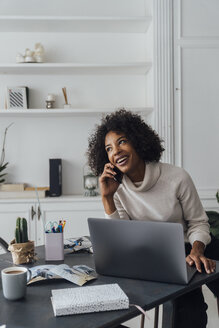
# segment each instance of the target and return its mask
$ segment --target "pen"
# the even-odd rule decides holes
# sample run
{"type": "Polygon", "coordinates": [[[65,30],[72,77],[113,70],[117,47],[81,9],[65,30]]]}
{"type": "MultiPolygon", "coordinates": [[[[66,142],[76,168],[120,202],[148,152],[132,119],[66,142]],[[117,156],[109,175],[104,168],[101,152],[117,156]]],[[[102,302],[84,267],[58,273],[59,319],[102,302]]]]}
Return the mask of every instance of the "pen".
{"type": "Polygon", "coordinates": [[[64,220],[64,222],[62,226],[62,229],[63,231],[66,223],[66,220],[64,220]]]}

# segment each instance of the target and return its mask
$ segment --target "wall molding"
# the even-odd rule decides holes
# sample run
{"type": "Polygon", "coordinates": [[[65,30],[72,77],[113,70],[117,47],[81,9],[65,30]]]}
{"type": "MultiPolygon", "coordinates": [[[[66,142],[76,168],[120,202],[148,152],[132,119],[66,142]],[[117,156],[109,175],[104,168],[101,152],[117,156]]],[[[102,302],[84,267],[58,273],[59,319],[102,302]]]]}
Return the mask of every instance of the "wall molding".
{"type": "Polygon", "coordinates": [[[209,41],[209,42],[204,41],[202,42],[199,40],[196,39],[192,40],[182,39],[177,41],[178,46],[180,46],[182,48],[192,48],[203,49],[218,49],[219,47],[219,40],[218,40],[214,42],[210,40],[209,41]]]}
{"type": "Polygon", "coordinates": [[[155,109],[156,113],[155,118],[155,129],[164,141],[164,147],[166,150],[163,155],[163,162],[174,163],[173,131],[173,5],[172,0],[154,0],[154,66],[154,95],[155,109]]]}

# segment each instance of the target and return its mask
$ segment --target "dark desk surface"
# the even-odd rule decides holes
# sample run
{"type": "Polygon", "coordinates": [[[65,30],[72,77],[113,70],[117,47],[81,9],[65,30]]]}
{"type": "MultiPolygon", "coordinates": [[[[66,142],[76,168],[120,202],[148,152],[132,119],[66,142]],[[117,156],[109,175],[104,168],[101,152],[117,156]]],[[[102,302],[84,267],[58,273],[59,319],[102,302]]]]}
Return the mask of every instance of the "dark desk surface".
{"type": "MultiPolygon", "coordinates": [[[[45,328],[54,328],[58,327],[73,328],[96,328],[115,327],[120,323],[124,322],[140,314],[136,308],[132,306],[128,310],[124,310],[78,315],[59,317],[54,317],[50,298],[52,289],[76,287],[76,285],[64,280],[47,281],[39,282],[33,284],[27,288],[27,297],[22,300],[12,302],[4,299],[2,291],[2,286],[0,286],[0,324],[7,324],[7,328],[45,328]]],[[[84,286],[102,284],[118,283],[127,295],[131,304],[138,304],[146,310],[150,310],[154,307],[183,294],[205,283],[219,278],[219,262],[217,262],[217,268],[216,272],[210,275],[197,273],[188,286],[145,281],[104,276],[100,276],[95,280],[84,285],[84,286]]],[[[93,256],[89,254],[69,254],[65,256],[65,263],[71,266],[78,264],[86,264],[91,267],[94,267],[93,256]]],[[[7,267],[12,266],[11,254],[8,253],[0,256],[0,270],[7,267]]],[[[44,257],[44,247],[38,247],[37,251],[39,259],[34,265],[45,264],[44,257]]],[[[56,262],[57,265],[63,262],[56,262]]],[[[51,265],[53,262],[49,262],[51,265]]]]}

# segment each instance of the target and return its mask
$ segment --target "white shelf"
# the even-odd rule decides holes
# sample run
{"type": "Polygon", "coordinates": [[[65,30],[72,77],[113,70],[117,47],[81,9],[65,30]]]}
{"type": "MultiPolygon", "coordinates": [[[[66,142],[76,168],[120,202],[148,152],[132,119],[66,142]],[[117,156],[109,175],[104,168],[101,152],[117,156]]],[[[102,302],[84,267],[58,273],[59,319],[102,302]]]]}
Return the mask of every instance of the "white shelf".
{"type": "Polygon", "coordinates": [[[79,17],[69,16],[0,16],[0,28],[1,32],[64,32],[87,33],[145,33],[150,25],[152,19],[150,16],[136,17],[111,17],[107,16],[99,17],[91,17],[83,16],[79,17]]]}
{"type": "MultiPolygon", "coordinates": [[[[17,110],[9,109],[0,109],[0,117],[51,117],[64,116],[62,117],[71,116],[83,117],[86,116],[93,116],[105,114],[114,112],[115,108],[74,108],[70,109],[15,109],[17,110]]],[[[153,112],[153,108],[151,107],[143,107],[139,108],[125,108],[128,110],[145,115],[147,115],[153,112]]]]}
{"type": "MultiPolygon", "coordinates": [[[[50,197],[40,198],[40,203],[60,203],[71,202],[69,203],[76,202],[98,203],[102,204],[101,198],[99,195],[94,197],[86,197],[82,195],[62,195],[64,196],[56,197],[50,197]]],[[[10,198],[6,199],[0,199],[0,203],[30,203],[37,202],[37,199],[35,198],[14,198],[8,199],[10,198]]]]}
{"type": "Polygon", "coordinates": [[[152,66],[152,62],[140,62],[126,63],[121,63],[17,63],[13,64],[3,63],[0,64],[0,74],[52,74],[50,73],[59,74],[85,74],[83,75],[90,74],[132,74],[143,75],[147,73],[152,66]]]}

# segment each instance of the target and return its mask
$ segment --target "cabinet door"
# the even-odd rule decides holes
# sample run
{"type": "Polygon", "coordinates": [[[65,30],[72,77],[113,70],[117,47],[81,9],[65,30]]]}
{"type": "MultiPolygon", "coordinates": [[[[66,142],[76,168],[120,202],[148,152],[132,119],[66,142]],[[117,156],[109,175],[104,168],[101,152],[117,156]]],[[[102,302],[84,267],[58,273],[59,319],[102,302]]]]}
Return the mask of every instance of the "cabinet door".
{"type": "MultiPolygon", "coordinates": [[[[9,243],[13,240],[15,236],[15,232],[16,222],[17,217],[24,217],[27,219],[28,225],[28,233],[29,239],[31,239],[33,230],[32,228],[33,222],[31,222],[31,207],[29,204],[19,203],[1,203],[0,206],[0,225],[1,223],[0,236],[8,243],[9,243]]],[[[3,249],[0,246],[0,254],[4,253],[3,249]]]]}
{"type": "Polygon", "coordinates": [[[38,221],[37,234],[37,240],[38,244],[44,244],[43,221],[47,222],[52,221],[66,220],[66,223],[64,231],[64,238],[73,237],[78,237],[86,235],[89,235],[87,220],[88,217],[104,218],[104,213],[103,208],[101,202],[95,202],[94,204],[90,202],[82,201],[84,202],[51,203],[41,204],[41,217],[38,221]]]}

